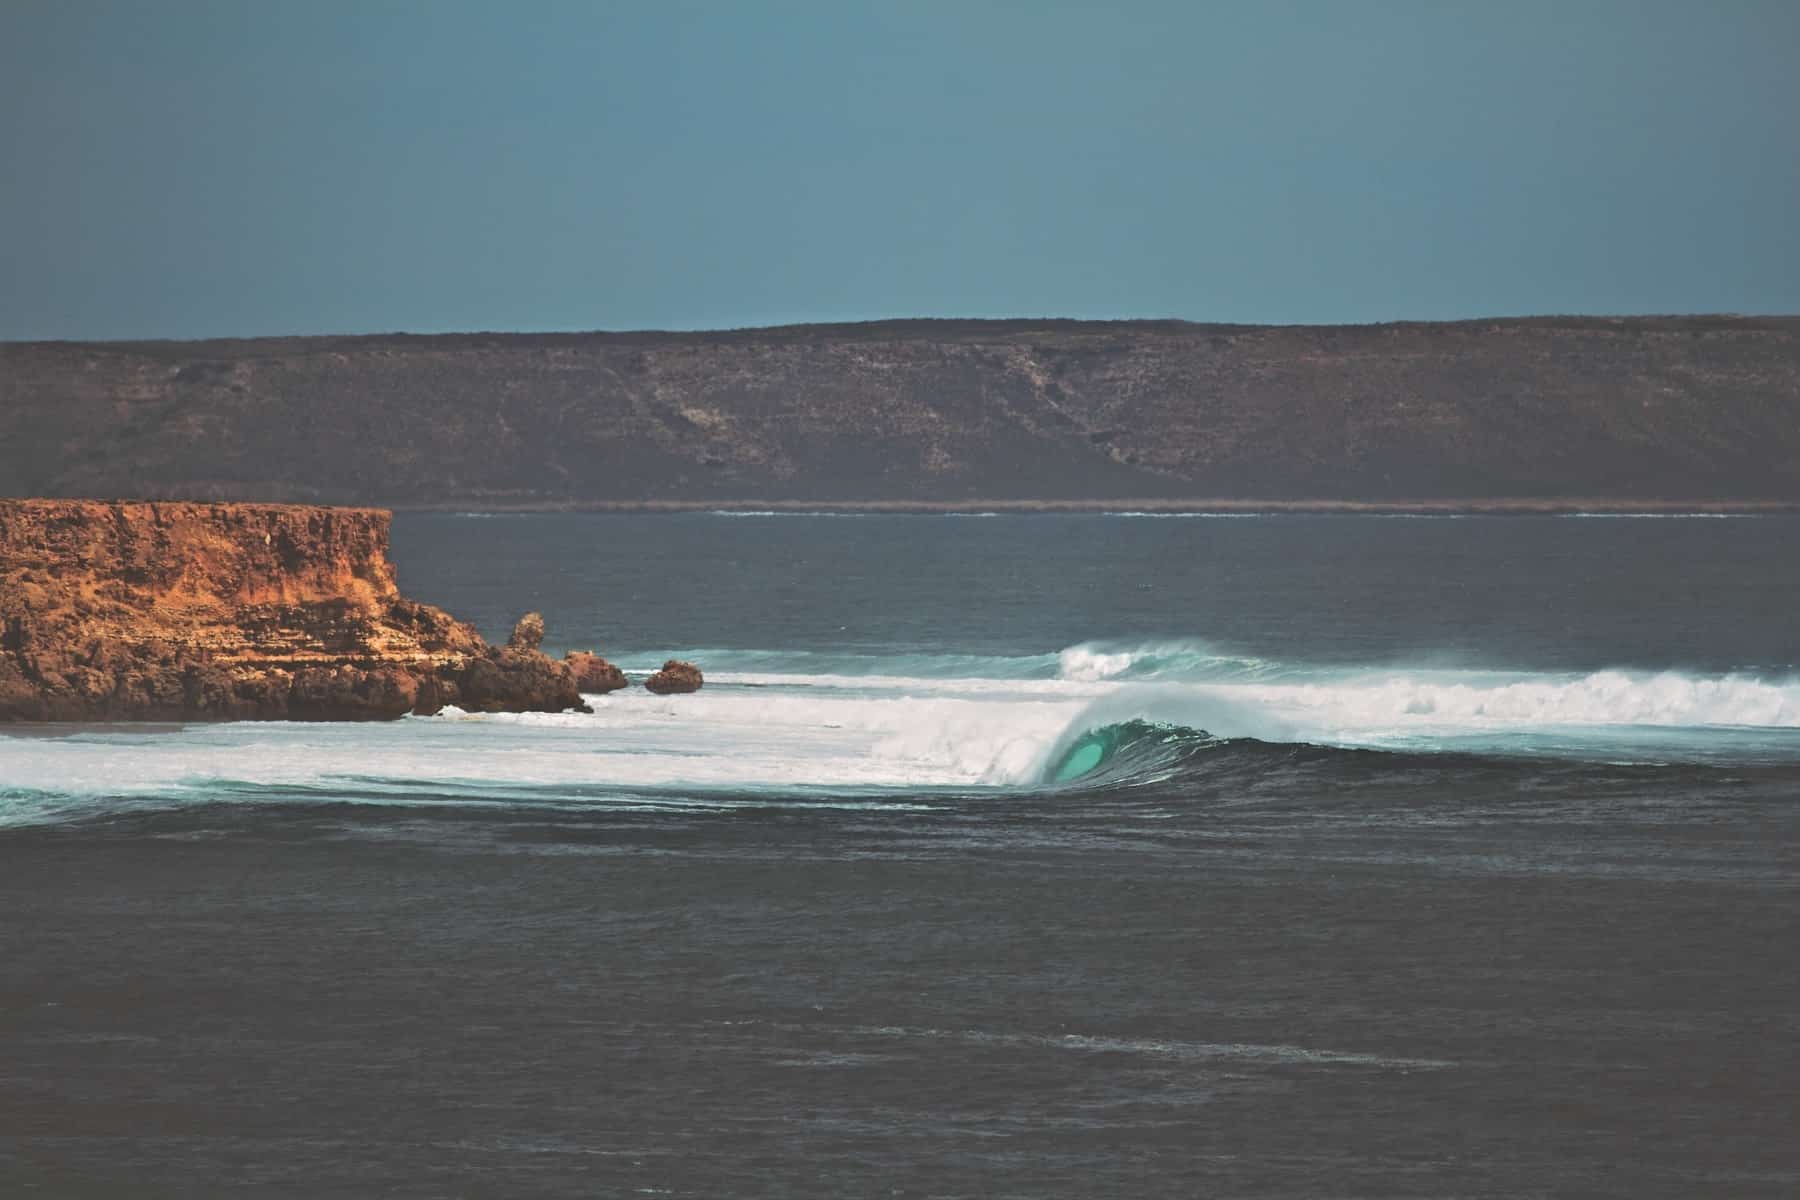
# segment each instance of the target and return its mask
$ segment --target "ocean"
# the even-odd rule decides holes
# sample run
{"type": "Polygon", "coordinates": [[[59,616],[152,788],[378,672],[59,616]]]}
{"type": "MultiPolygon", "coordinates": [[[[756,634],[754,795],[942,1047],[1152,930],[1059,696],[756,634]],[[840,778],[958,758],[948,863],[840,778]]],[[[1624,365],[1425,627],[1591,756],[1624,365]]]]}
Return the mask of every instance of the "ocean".
{"type": "Polygon", "coordinates": [[[607,695],[588,714],[444,715],[371,725],[245,724],[10,729],[0,739],[0,1195],[68,1197],[1102,1197],[1794,1197],[1800,1175],[1800,517],[602,514],[399,514],[392,541],[402,589],[502,637],[523,611],[543,612],[549,650],[595,649],[639,679],[671,656],[695,660],[708,682],[695,696],[607,695]]]}

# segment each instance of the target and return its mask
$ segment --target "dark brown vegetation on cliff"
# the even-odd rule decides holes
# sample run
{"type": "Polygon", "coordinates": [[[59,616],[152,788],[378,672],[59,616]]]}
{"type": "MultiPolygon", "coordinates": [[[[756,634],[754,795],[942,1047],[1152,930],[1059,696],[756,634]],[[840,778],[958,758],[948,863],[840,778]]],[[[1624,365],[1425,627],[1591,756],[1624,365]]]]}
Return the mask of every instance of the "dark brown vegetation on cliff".
{"type": "Polygon", "coordinates": [[[1252,327],[1159,322],[905,321],[700,333],[320,337],[201,342],[0,344],[0,493],[522,506],[614,501],[1210,498],[1382,500],[1578,497],[1800,501],[1800,317],[1531,318],[1345,327],[1252,327]]]}
{"type": "Polygon", "coordinates": [[[543,621],[531,613],[507,647],[490,647],[468,624],[400,595],[387,554],[389,514],[377,510],[267,505],[28,500],[0,502],[0,720],[383,719],[454,704],[477,711],[557,711],[582,704],[569,669],[538,651],[543,621]]]}

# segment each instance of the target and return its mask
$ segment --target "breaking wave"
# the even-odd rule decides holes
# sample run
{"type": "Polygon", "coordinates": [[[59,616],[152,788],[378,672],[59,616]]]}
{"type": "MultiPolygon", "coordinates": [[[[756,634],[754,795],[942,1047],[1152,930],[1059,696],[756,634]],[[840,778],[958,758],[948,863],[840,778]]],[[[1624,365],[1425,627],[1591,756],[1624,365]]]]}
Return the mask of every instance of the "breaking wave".
{"type": "Polygon", "coordinates": [[[1090,641],[1046,653],[1008,656],[820,651],[802,654],[715,648],[683,652],[708,666],[708,686],[693,696],[656,697],[637,688],[593,699],[593,714],[443,715],[382,725],[250,724],[148,727],[43,727],[0,735],[0,825],[71,820],[134,805],[278,802],[335,797],[390,804],[716,805],[929,803],[935,793],[1107,790],[1268,767],[1270,753],[1311,746],[1326,752],[1324,771],[1372,751],[1411,761],[1454,753],[1616,763],[1800,763],[1800,681],[1796,677],[1613,670],[1573,673],[1321,667],[1243,657],[1197,639],[1140,642],[1090,641]]]}

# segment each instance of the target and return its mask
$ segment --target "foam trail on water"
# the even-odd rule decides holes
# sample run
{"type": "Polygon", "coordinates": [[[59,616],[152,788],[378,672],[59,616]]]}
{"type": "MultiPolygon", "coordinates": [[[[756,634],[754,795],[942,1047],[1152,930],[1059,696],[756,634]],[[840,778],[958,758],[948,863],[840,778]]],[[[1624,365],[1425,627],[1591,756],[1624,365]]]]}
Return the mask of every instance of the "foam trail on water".
{"type": "Polygon", "coordinates": [[[1063,649],[1058,655],[1058,678],[1073,681],[1180,678],[1203,679],[1238,678],[1266,674],[1277,666],[1263,659],[1230,654],[1204,641],[1192,639],[1171,639],[1151,642],[1129,643],[1114,641],[1086,642],[1063,649]]]}
{"type": "Polygon", "coordinates": [[[504,798],[625,804],[684,797],[880,792],[901,800],[943,790],[1038,786],[1057,753],[1087,731],[1134,722],[1213,736],[1346,747],[1546,754],[1605,761],[1711,760],[1722,750],[1800,762],[1800,679],[1615,671],[1552,673],[1322,668],[1244,658],[1192,639],[1137,643],[1096,641],[1036,655],[788,655],[809,670],[781,672],[782,655],[737,651],[749,671],[715,671],[695,696],[655,697],[637,688],[592,699],[593,714],[444,715],[371,725],[237,724],[167,728],[95,727],[0,734],[0,824],[54,820],[123,800],[251,802],[256,796],[438,797],[471,802],[504,798]]]}
{"type": "Polygon", "coordinates": [[[1692,676],[1674,672],[1648,674],[1602,670],[1578,676],[1524,676],[1468,679],[1397,672],[1362,674],[1330,682],[1249,684],[1235,688],[1244,698],[1317,729],[1334,728],[1349,734],[1398,730],[1654,726],[1701,729],[1718,726],[1800,728],[1800,680],[1769,681],[1749,676],[1692,676]]]}

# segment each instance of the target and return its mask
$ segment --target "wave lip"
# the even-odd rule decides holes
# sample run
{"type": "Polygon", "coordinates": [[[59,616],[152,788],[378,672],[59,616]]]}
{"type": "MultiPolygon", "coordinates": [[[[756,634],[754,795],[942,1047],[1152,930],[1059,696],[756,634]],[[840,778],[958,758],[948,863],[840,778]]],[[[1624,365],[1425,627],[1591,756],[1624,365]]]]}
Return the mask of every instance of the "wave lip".
{"type": "Polygon", "coordinates": [[[1051,655],[798,655],[789,674],[778,657],[741,650],[742,672],[720,671],[694,696],[659,698],[637,689],[595,698],[593,714],[445,714],[373,726],[260,723],[174,727],[91,727],[0,738],[0,825],[80,818],[80,814],[225,799],[233,803],[327,794],[530,800],[559,795],[584,803],[850,793],[886,801],[963,793],[1103,791],[1185,776],[1249,782],[1286,768],[1300,743],[1320,747],[1324,757],[1302,755],[1321,787],[1347,762],[1338,751],[1399,751],[1406,756],[1468,754],[1609,763],[1800,763],[1800,676],[1602,670],[1584,674],[1318,667],[1253,659],[1192,639],[1082,642],[1051,655]]]}
{"type": "Polygon", "coordinates": [[[1134,719],[1065,735],[1046,758],[1039,782],[1052,788],[1065,785],[1085,788],[1147,784],[1169,779],[1199,752],[1222,745],[1222,740],[1201,729],[1134,719]]]}

